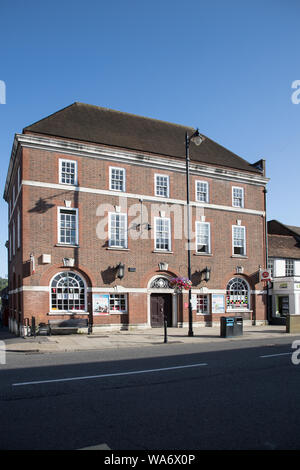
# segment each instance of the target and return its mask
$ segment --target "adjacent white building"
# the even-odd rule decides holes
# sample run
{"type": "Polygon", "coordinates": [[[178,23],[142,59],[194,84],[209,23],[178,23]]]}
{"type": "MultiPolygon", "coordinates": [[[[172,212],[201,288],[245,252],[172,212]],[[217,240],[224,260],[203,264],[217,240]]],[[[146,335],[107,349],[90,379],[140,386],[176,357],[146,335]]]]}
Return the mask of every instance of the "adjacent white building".
{"type": "Polygon", "coordinates": [[[289,226],[274,220],[268,222],[268,250],[269,268],[271,271],[272,283],[269,283],[269,317],[272,322],[284,323],[287,314],[300,314],[300,227],[289,226]]]}

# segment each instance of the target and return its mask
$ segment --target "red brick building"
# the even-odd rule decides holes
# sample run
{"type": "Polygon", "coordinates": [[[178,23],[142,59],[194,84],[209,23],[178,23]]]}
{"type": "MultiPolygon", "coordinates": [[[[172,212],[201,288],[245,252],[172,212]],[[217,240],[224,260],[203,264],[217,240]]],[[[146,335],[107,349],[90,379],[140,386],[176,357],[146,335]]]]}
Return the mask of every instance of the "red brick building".
{"type": "MultiPolygon", "coordinates": [[[[163,303],[169,326],[182,326],[188,323],[188,289],[176,293],[168,281],[175,277],[187,277],[187,234],[185,136],[195,131],[191,128],[75,102],[70,106],[27,127],[15,136],[4,193],[9,209],[9,304],[11,329],[18,332],[26,320],[34,316],[37,323],[77,318],[87,319],[94,328],[100,327],[161,326],[160,307],[163,303]]],[[[266,318],[264,285],[259,282],[259,267],[265,267],[266,239],[265,226],[265,190],[267,182],[263,161],[251,164],[206,137],[200,147],[190,144],[191,266],[193,325],[211,325],[224,315],[238,315],[249,321],[264,322],[266,318]]]]}

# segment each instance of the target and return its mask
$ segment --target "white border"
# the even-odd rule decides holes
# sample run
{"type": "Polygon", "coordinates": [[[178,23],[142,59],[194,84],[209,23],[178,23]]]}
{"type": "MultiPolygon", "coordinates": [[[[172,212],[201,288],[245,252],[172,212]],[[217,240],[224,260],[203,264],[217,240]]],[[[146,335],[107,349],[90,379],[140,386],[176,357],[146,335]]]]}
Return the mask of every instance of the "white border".
{"type": "Polygon", "coordinates": [[[195,183],[195,201],[201,203],[209,203],[210,198],[209,195],[209,183],[207,181],[201,180],[196,180],[195,183]],[[203,183],[205,184],[207,189],[206,194],[206,201],[200,201],[197,197],[197,187],[198,183],[203,183]]]}
{"type": "Polygon", "coordinates": [[[63,314],[61,315],[69,314],[67,315],[80,314],[84,314],[89,313],[87,307],[87,286],[85,280],[77,271],[66,270],[64,271],[58,271],[51,279],[49,285],[49,315],[58,315],[63,314]],[[75,274],[78,275],[83,282],[84,283],[85,297],[85,309],[83,310],[52,310],[51,291],[51,286],[53,279],[59,274],[66,273],[70,272],[75,274]]]}
{"type": "Polygon", "coordinates": [[[110,166],[109,169],[109,189],[112,191],[116,191],[122,193],[126,191],[126,169],[121,167],[114,166],[110,166]],[[118,190],[114,188],[112,188],[112,169],[121,170],[123,173],[123,183],[124,181],[123,187],[124,185],[123,189],[118,190]]]}
{"type": "Polygon", "coordinates": [[[74,246],[74,244],[70,243],[71,244],[61,242],[60,239],[60,210],[65,210],[71,212],[71,211],[75,211],[76,213],[76,240],[75,245],[79,246],[79,225],[78,208],[67,208],[63,206],[58,206],[57,209],[57,243],[62,246],[74,246]]]}
{"type": "Polygon", "coordinates": [[[78,169],[77,171],[78,164],[77,160],[66,159],[64,158],[60,158],[59,161],[59,184],[61,184],[71,186],[77,186],[78,184],[78,169]],[[64,162],[75,163],[75,172],[74,176],[75,180],[74,184],[70,183],[62,182],[62,163],[64,162]]]}
{"type": "Polygon", "coordinates": [[[241,225],[232,225],[232,256],[237,257],[241,256],[242,257],[248,256],[247,255],[247,240],[246,227],[241,225]],[[235,254],[234,251],[234,228],[243,228],[244,230],[244,253],[242,254],[235,254]]]}
{"type": "Polygon", "coordinates": [[[198,221],[196,221],[195,224],[195,253],[205,255],[212,254],[211,249],[211,237],[210,222],[198,221]],[[197,250],[198,242],[197,244],[198,232],[198,227],[200,224],[207,225],[208,225],[208,251],[206,252],[198,252],[197,250]]]}
{"type": "Polygon", "coordinates": [[[171,219],[166,217],[154,217],[154,250],[158,252],[167,253],[172,251],[172,238],[171,233],[172,235],[171,223],[171,219]],[[169,229],[169,235],[168,240],[169,246],[168,250],[159,248],[156,247],[157,226],[156,225],[157,220],[166,220],[168,221],[169,229]]]}
{"type": "Polygon", "coordinates": [[[236,208],[244,209],[244,207],[245,191],[243,187],[236,186],[232,186],[232,206],[236,208]],[[234,205],[234,189],[237,189],[242,190],[242,204],[241,206],[237,205],[234,205]]]}
{"type": "Polygon", "coordinates": [[[156,197],[158,197],[166,199],[170,197],[170,179],[169,175],[159,173],[155,173],[154,178],[154,186],[155,190],[154,193],[156,197]],[[158,195],[157,186],[157,177],[162,177],[167,178],[167,196],[163,196],[159,194],[158,195]]]}

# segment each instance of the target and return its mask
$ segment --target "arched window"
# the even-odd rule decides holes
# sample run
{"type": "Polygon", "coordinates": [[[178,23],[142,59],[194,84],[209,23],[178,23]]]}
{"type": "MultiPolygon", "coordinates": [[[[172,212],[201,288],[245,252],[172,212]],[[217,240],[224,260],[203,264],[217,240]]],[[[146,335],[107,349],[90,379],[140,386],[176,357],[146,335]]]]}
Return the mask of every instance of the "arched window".
{"type": "Polygon", "coordinates": [[[227,310],[250,309],[249,296],[249,287],[247,283],[244,279],[240,278],[234,278],[229,281],[226,291],[226,296],[227,310]]]}
{"type": "Polygon", "coordinates": [[[79,275],[73,272],[65,271],[56,275],[51,282],[51,311],[66,311],[77,312],[86,310],[86,290],[84,281],[79,275]]]}

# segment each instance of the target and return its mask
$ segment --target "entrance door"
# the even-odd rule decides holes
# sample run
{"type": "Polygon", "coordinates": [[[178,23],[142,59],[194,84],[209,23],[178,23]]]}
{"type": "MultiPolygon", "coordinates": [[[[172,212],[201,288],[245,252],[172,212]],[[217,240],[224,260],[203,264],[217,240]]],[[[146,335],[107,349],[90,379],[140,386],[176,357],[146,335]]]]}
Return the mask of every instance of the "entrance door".
{"type": "Polygon", "coordinates": [[[164,315],[165,313],[167,317],[167,326],[172,326],[172,294],[151,294],[151,327],[155,328],[156,327],[163,327],[164,315]]]}

